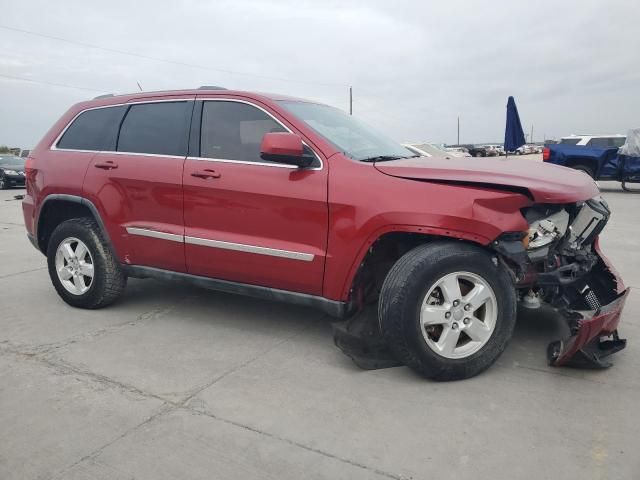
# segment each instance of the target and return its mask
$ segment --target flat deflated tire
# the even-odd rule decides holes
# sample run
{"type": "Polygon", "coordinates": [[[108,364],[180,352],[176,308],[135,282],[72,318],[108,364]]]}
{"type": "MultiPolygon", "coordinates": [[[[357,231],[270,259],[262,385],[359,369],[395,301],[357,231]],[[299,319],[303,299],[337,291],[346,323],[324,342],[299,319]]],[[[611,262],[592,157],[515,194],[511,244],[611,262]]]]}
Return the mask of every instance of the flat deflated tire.
{"type": "Polygon", "coordinates": [[[507,271],[490,253],[477,246],[456,242],[439,242],[422,245],[408,252],[392,267],[383,284],[379,301],[379,320],[381,329],[391,348],[399,360],[426,378],[443,381],[463,379],[477,375],[492,365],[505,349],[513,334],[516,318],[516,297],[514,285],[507,271]]]}
{"type": "Polygon", "coordinates": [[[66,303],[75,307],[90,309],[102,308],[116,301],[122,294],[128,280],[119,263],[106,242],[99,227],[92,218],[75,218],[63,222],[55,228],[50,238],[47,250],[48,271],[52,282],[57,292],[66,303]]]}

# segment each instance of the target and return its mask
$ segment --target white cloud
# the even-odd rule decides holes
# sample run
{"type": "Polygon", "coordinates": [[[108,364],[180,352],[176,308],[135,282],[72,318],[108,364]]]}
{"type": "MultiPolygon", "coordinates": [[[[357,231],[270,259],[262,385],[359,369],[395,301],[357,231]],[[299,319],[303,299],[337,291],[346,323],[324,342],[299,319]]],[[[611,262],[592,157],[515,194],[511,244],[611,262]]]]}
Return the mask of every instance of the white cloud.
{"type": "MultiPolygon", "coordinates": [[[[323,101],[347,109],[348,85],[354,85],[354,113],[403,140],[455,141],[457,115],[461,115],[462,142],[499,141],[503,135],[506,96],[515,95],[526,131],[534,123],[537,136],[558,136],[579,131],[622,132],[639,125],[640,97],[634,94],[640,79],[640,63],[635,59],[640,43],[636,30],[640,4],[630,1],[541,0],[537,2],[451,0],[443,1],[276,1],[242,0],[207,2],[114,1],[97,3],[74,0],[63,4],[42,0],[6,1],[1,24],[95,45],[224,70],[254,73],[260,78],[162,63],[0,29],[0,74],[119,92],[137,90],[136,80],[149,90],[216,84],[234,88],[284,93],[323,101]],[[290,82],[261,77],[287,78],[290,82]]],[[[89,92],[0,78],[0,99],[3,113],[0,123],[0,143],[31,147],[42,134],[69,105],[93,95],[89,92]]]]}

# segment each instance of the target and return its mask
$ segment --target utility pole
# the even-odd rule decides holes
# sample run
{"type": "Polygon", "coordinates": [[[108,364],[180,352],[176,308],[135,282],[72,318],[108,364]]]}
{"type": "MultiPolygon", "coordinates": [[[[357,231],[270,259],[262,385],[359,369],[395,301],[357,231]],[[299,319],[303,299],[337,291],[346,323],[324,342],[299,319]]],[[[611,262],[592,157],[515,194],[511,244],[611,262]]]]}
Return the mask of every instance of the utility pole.
{"type": "Polygon", "coordinates": [[[531,144],[535,143],[533,141],[533,131],[534,127],[532,123],[531,130],[530,138],[530,142],[531,144]]]}
{"type": "Polygon", "coordinates": [[[349,90],[349,112],[351,116],[353,114],[353,110],[352,105],[353,107],[353,101],[352,88],[350,85],[349,90]]]}
{"type": "Polygon", "coordinates": [[[457,119],[457,145],[460,146],[460,116],[458,116],[457,119]]]}

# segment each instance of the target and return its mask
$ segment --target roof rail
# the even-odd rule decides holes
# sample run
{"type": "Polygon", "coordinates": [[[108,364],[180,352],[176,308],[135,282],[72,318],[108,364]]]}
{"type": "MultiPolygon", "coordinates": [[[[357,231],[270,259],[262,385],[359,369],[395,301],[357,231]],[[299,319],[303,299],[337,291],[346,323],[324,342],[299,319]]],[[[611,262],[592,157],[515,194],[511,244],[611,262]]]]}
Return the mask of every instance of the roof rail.
{"type": "Polygon", "coordinates": [[[198,90],[227,90],[227,88],[219,86],[211,86],[206,85],[198,87],[198,90]]]}
{"type": "Polygon", "coordinates": [[[111,93],[107,94],[105,94],[94,97],[94,100],[99,99],[107,98],[112,97],[115,95],[111,93]]]}

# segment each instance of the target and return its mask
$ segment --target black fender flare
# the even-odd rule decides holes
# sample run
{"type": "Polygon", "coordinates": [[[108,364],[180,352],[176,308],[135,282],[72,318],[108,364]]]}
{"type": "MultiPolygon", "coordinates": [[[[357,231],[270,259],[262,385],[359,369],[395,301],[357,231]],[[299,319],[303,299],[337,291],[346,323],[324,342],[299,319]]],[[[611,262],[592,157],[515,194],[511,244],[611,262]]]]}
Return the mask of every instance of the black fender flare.
{"type": "Polygon", "coordinates": [[[39,235],[38,231],[40,226],[41,218],[41,213],[44,209],[45,205],[50,201],[62,201],[79,204],[88,208],[92,214],[102,233],[111,251],[115,254],[115,251],[108,232],[106,228],[99,212],[95,205],[89,200],[81,196],[65,194],[49,194],[43,200],[37,212],[34,224],[34,236],[37,243],[39,246],[39,235]]]}

